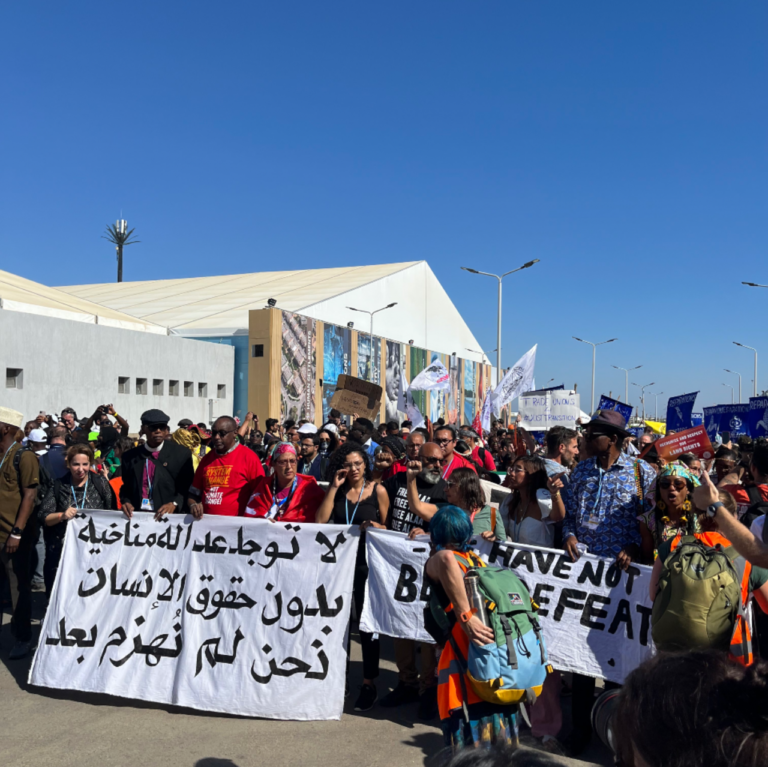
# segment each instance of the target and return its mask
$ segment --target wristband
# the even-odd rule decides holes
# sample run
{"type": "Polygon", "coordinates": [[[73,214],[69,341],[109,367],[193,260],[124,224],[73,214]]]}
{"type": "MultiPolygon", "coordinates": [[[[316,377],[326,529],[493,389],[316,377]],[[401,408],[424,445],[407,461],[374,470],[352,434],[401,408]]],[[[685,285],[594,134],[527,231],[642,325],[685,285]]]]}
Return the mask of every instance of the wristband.
{"type": "Polygon", "coordinates": [[[12,534],[8,536],[10,537],[8,538],[14,538],[12,539],[20,540],[21,538],[21,536],[12,534]]]}
{"type": "Polygon", "coordinates": [[[469,621],[474,615],[477,611],[476,607],[471,609],[459,615],[459,619],[465,624],[469,622],[469,621]]]}

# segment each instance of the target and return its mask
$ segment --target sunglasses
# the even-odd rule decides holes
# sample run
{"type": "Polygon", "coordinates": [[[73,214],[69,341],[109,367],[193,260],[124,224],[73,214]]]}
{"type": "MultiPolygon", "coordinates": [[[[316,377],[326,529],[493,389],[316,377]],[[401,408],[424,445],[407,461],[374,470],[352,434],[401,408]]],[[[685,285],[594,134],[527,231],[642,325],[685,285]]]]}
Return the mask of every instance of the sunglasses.
{"type": "Polygon", "coordinates": [[[594,440],[600,437],[606,437],[610,436],[607,433],[599,431],[590,430],[586,435],[586,439],[590,441],[594,440]]]}
{"type": "Polygon", "coordinates": [[[212,430],[211,435],[214,436],[218,436],[222,438],[226,437],[226,435],[234,432],[234,430],[212,430]]]}
{"type": "Polygon", "coordinates": [[[684,480],[677,480],[673,481],[669,479],[664,479],[659,481],[659,488],[666,490],[670,489],[674,485],[675,490],[682,490],[687,488],[687,482],[684,480]]]}
{"type": "Polygon", "coordinates": [[[439,464],[442,459],[438,457],[428,457],[421,455],[420,460],[423,464],[432,465],[439,464]]]}

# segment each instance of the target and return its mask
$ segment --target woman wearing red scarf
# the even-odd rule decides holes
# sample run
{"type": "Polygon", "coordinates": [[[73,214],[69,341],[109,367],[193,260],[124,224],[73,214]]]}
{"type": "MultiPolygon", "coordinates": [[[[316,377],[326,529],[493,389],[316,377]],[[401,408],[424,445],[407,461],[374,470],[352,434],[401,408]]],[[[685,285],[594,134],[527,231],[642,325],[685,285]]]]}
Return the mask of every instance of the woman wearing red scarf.
{"type": "Polygon", "coordinates": [[[314,523],[316,513],[326,494],[320,487],[314,477],[297,473],[297,454],[293,444],[284,442],[277,445],[272,456],[273,475],[269,477],[260,477],[255,486],[253,494],[245,509],[245,515],[277,521],[314,523]]]}

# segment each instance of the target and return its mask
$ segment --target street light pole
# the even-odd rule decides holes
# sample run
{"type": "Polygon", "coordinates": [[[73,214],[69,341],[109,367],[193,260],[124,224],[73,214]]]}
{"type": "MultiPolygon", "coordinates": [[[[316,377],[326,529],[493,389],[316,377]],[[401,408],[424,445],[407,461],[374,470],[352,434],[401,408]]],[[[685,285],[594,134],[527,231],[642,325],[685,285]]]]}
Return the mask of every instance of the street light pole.
{"type": "Polygon", "coordinates": [[[732,400],[732,404],[734,404],[734,387],[731,385],[724,383],[721,385],[731,388],[732,400]]]}
{"type": "Polygon", "coordinates": [[[644,399],[645,389],[650,386],[655,385],[655,381],[642,386],[634,382],[631,384],[637,386],[642,389],[641,390],[642,413],[643,412],[642,420],[645,421],[645,403],[644,399]]]}
{"type": "MultiPolygon", "coordinates": [[[[753,348],[738,342],[732,342],[736,345],[754,352],[754,383],[753,396],[756,397],[757,395],[757,350],[753,348]]],[[[744,284],[750,284],[749,282],[744,284]]],[[[765,287],[763,286],[757,286],[760,287],[765,287]]]]}
{"type": "Polygon", "coordinates": [[[373,311],[360,309],[348,306],[347,309],[358,312],[368,314],[370,317],[369,344],[370,366],[370,378],[372,383],[376,383],[373,380],[373,347],[372,343],[373,321],[373,316],[377,313],[393,307],[397,305],[396,301],[385,306],[373,311]]]}
{"type": "Polygon", "coordinates": [[[658,421],[658,396],[663,395],[664,392],[654,393],[649,391],[649,394],[653,394],[655,398],[655,411],[654,420],[658,421]]]}
{"type": "Polygon", "coordinates": [[[628,377],[628,372],[639,369],[643,366],[641,365],[628,369],[613,365],[612,366],[613,368],[621,370],[625,372],[625,403],[628,404],[628,384],[629,386],[628,377]]]}
{"type": "Polygon", "coordinates": [[[575,340],[593,346],[592,363],[592,377],[591,400],[591,405],[590,416],[594,413],[595,406],[594,402],[595,398],[595,372],[596,350],[596,346],[613,342],[619,339],[615,338],[602,342],[593,343],[577,337],[571,337],[575,340]]]}
{"type": "Polygon", "coordinates": [[[519,268],[511,270],[501,275],[492,274],[466,267],[461,267],[461,269],[472,273],[496,278],[498,282],[498,301],[497,324],[497,386],[501,380],[501,352],[502,346],[501,342],[502,314],[502,282],[503,278],[511,274],[530,267],[539,262],[539,258],[534,260],[527,262],[519,268]]]}
{"type": "Polygon", "coordinates": [[[742,378],[740,373],[728,369],[724,369],[724,371],[733,374],[737,375],[739,379],[739,398],[738,400],[740,404],[742,401],[742,387],[741,382],[742,378]]]}

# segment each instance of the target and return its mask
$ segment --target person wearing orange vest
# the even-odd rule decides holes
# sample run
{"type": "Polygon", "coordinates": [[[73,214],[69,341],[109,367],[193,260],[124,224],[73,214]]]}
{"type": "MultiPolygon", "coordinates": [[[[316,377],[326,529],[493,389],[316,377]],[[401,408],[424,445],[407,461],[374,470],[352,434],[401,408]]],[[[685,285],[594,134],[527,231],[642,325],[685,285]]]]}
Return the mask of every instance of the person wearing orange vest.
{"type": "MultiPolygon", "coordinates": [[[[746,562],[741,588],[742,603],[745,607],[751,594],[764,613],[768,613],[768,570],[754,566],[746,562]]],[[[649,586],[650,597],[653,602],[657,595],[657,590],[664,563],[681,542],[684,532],[680,531],[677,535],[662,542],[658,548],[658,555],[654,564],[649,586]]],[[[709,547],[719,546],[724,549],[733,545],[720,531],[717,521],[710,515],[701,515],[699,519],[701,531],[694,533],[694,537],[709,547]]],[[[751,634],[748,627],[737,626],[731,641],[731,655],[744,665],[750,665],[753,661],[751,650],[751,634]],[[745,655],[740,649],[743,639],[750,648],[745,655]]],[[[725,512],[737,518],[737,506],[732,494],[719,490],[717,505],[725,512]]]]}
{"type": "Polygon", "coordinates": [[[485,625],[470,608],[463,580],[464,573],[475,563],[475,557],[470,551],[470,541],[473,534],[472,523],[466,512],[455,506],[444,506],[430,519],[430,533],[435,550],[426,563],[426,575],[447,613],[452,612],[455,619],[449,639],[442,650],[438,667],[438,707],[446,746],[456,752],[463,748],[506,744],[516,746],[518,741],[517,706],[501,706],[483,701],[476,695],[463,672],[470,642],[480,646],[495,640],[492,629],[485,625]]]}

